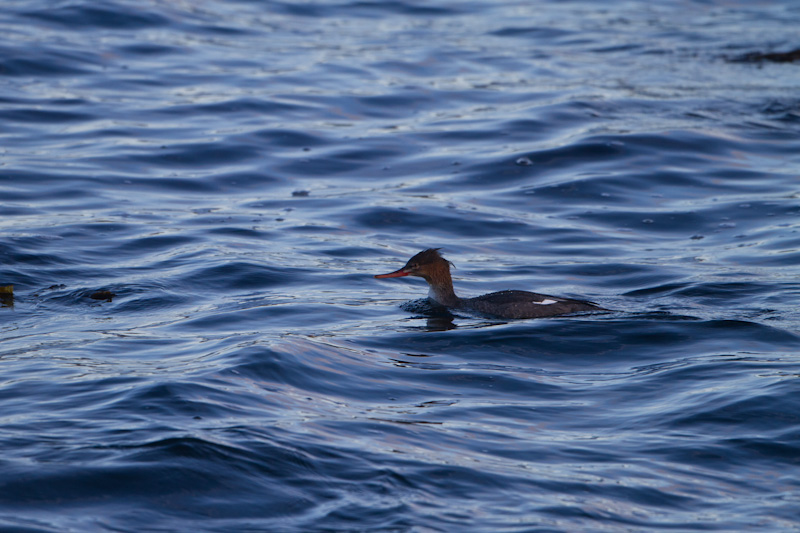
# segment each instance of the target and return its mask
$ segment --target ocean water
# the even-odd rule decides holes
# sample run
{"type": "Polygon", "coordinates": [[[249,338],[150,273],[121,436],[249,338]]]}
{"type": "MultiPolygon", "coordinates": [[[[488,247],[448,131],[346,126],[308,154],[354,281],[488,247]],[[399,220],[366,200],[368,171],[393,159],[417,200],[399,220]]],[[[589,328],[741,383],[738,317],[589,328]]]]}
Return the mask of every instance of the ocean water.
{"type": "Polygon", "coordinates": [[[800,529],[800,65],[749,56],[799,48],[800,5],[785,1],[678,0],[667,3],[570,1],[165,1],[7,0],[0,15],[0,286],[13,285],[0,310],[0,530],[9,532],[304,531],[786,531],[800,529]],[[431,309],[422,279],[375,280],[427,247],[438,247],[455,265],[456,290],[465,297],[510,288],[595,300],[612,313],[533,320],[503,320],[431,309]]]}

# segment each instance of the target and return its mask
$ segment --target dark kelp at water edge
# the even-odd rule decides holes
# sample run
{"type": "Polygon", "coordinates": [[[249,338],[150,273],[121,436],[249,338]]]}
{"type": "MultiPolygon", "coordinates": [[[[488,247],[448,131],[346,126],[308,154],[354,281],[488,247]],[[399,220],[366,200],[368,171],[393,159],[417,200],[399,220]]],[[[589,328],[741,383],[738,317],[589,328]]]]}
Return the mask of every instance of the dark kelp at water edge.
{"type": "Polygon", "coordinates": [[[727,61],[735,63],[760,63],[764,62],[783,63],[791,63],[796,61],[800,61],[800,48],[785,52],[752,52],[733,57],[726,57],[727,61]]]}
{"type": "Polygon", "coordinates": [[[5,286],[0,286],[0,307],[13,307],[14,303],[13,289],[13,285],[7,285],[5,286]]]}
{"type": "MultiPolygon", "coordinates": [[[[0,307],[14,307],[14,285],[6,285],[4,286],[0,286],[0,307]]],[[[117,296],[113,291],[102,289],[100,290],[95,290],[85,295],[87,297],[93,300],[111,302],[117,296]]],[[[62,289],[67,287],[64,285],[53,285],[44,290],[62,289]]],[[[39,294],[34,294],[34,296],[39,296],[39,294]]]]}

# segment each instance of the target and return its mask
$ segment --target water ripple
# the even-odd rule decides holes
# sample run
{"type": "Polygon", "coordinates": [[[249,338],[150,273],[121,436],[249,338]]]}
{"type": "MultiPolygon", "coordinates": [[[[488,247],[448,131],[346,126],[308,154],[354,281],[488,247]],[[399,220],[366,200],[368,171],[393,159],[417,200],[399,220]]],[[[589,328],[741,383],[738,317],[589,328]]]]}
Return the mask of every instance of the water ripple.
{"type": "Polygon", "coordinates": [[[586,3],[447,2],[434,6],[409,1],[288,3],[51,3],[13,0],[0,15],[4,36],[0,66],[7,82],[0,102],[3,148],[0,152],[0,377],[1,525],[18,531],[267,530],[516,531],[795,530],[800,406],[796,400],[800,315],[798,311],[798,69],[790,63],[730,61],[738,56],[784,50],[800,22],[796,8],[778,3],[751,8],[726,2],[599,7],[586,3]],[[612,313],[512,322],[439,309],[426,300],[422,279],[374,280],[428,246],[445,248],[460,296],[512,288],[596,300],[612,313]]]}

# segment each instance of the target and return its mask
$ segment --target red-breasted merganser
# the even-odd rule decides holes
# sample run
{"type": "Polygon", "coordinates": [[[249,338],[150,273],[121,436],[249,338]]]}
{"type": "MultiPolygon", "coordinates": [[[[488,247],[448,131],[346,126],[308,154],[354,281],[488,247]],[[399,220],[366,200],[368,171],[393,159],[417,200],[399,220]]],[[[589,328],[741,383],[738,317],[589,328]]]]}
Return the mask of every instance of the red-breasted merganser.
{"type": "Polygon", "coordinates": [[[430,288],[428,297],[440,305],[450,308],[472,310],[484,314],[505,318],[540,318],[586,311],[608,311],[591,302],[557,297],[520,290],[508,290],[496,292],[473,298],[459,298],[454,292],[450,269],[451,263],[439,254],[440,247],[435,249],[427,249],[415,255],[400,269],[391,273],[373,276],[377,278],[389,278],[409,276],[423,277],[428,283],[430,288]]]}

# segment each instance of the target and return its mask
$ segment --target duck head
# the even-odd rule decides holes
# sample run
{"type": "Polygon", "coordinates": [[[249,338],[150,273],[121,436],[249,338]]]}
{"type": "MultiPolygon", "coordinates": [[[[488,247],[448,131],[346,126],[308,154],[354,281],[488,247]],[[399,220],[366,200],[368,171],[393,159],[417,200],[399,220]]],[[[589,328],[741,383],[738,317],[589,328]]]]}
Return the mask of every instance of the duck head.
{"type": "Polygon", "coordinates": [[[451,263],[442,257],[439,253],[440,248],[430,248],[418,253],[414,256],[401,268],[393,272],[374,276],[379,279],[412,276],[422,277],[428,281],[434,280],[441,277],[445,271],[448,277],[451,263]]]}

